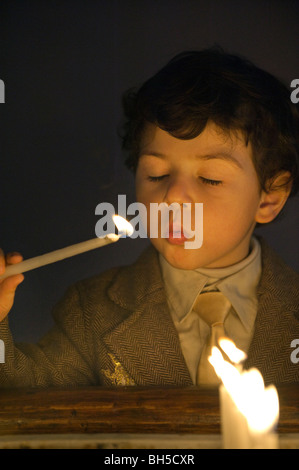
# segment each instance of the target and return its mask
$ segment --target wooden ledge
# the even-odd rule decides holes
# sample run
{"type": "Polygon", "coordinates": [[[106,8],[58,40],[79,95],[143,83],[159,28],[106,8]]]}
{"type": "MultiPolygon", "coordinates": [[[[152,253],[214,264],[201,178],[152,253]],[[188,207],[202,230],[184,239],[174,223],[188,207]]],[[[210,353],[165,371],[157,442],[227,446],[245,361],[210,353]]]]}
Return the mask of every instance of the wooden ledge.
{"type": "MultiPolygon", "coordinates": [[[[111,388],[94,387],[71,389],[0,389],[0,435],[33,434],[63,434],[122,433],[189,434],[213,435],[221,433],[218,390],[198,387],[177,388],[173,387],[132,387],[111,388]]],[[[280,417],[278,429],[278,433],[299,433],[299,384],[277,386],[280,402],[280,417]]]]}

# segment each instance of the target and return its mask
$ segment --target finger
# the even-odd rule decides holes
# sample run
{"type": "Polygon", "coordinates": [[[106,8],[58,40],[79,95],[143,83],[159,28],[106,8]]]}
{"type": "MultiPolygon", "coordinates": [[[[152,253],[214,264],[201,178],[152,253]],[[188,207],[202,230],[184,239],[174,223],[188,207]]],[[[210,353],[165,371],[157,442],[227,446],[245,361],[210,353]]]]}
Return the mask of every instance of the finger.
{"type": "Polygon", "coordinates": [[[5,256],[3,251],[0,247],[0,274],[3,274],[5,270],[5,256]]]}
{"type": "Polygon", "coordinates": [[[0,322],[6,316],[12,307],[14,302],[15,293],[16,289],[20,283],[24,280],[24,276],[22,274],[18,274],[5,279],[0,285],[0,299],[1,297],[0,306],[0,322]]]}
{"type": "Polygon", "coordinates": [[[24,280],[24,275],[22,274],[15,274],[13,275],[12,275],[0,280],[0,295],[4,292],[8,291],[15,290],[18,285],[24,280]]]}
{"type": "Polygon", "coordinates": [[[23,259],[23,257],[20,253],[16,252],[11,252],[6,255],[6,263],[9,264],[7,265],[14,264],[21,262],[23,259]]]}
{"type": "Polygon", "coordinates": [[[24,280],[24,275],[22,274],[15,274],[4,279],[1,285],[1,290],[3,291],[4,289],[6,293],[10,293],[15,290],[18,285],[24,280]]]}

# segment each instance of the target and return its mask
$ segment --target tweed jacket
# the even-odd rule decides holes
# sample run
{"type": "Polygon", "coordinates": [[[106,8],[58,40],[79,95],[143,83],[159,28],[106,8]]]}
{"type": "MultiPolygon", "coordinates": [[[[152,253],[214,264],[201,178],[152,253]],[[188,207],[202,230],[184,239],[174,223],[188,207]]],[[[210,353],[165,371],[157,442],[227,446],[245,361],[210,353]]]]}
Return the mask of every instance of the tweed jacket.
{"type": "MultiPolygon", "coordinates": [[[[178,335],[168,309],[157,253],[151,245],[133,265],[111,269],[104,273],[80,282],[69,288],[64,297],[54,309],[55,327],[37,344],[14,344],[6,318],[0,325],[0,337],[5,343],[5,363],[0,365],[0,387],[7,387],[33,386],[33,387],[99,385],[155,385],[188,386],[193,384],[181,350],[178,335]]],[[[262,248],[262,275],[258,290],[258,309],[254,333],[245,367],[257,367],[263,375],[266,384],[273,383],[299,382],[299,363],[291,360],[291,342],[299,337],[299,276],[280,259],[264,241],[260,240],[262,248]]]]}

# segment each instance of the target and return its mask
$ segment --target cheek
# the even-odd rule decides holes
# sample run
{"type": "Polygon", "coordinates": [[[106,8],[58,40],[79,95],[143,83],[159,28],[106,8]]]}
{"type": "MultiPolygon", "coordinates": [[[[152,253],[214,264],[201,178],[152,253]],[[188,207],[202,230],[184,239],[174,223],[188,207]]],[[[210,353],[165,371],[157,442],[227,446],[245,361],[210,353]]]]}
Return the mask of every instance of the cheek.
{"type": "Polygon", "coordinates": [[[161,185],[157,185],[155,186],[154,184],[144,180],[145,179],[139,180],[136,179],[135,188],[135,192],[137,201],[144,204],[144,205],[149,206],[150,203],[158,203],[162,202],[163,198],[163,192],[161,189],[161,185]]]}
{"type": "Polygon", "coordinates": [[[136,188],[136,200],[140,203],[141,203],[149,210],[150,203],[152,200],[151,194],[147,191],[141,188],[136,188]]]}
{"type": "Polygon", "coordinates": [[[143,221],[146,225],[148,235],[149,235],[150,221],[150,203],[154,201],[153,200],[151,192],[147,188],[147,184],[136,175],[135,184],[135,190],[136,198],[137,202],[138,202],[145,206],[146,212],[146,214],[143,213],[142,217],[143,221]],[[144,218],[145,216],[146,220],[144,218]]]}
{"type": "Polygon", "coordinates": [[[242,193],[241,190],[239,196],[235,202],[235,215],[244,221],[252,222],[255,216],[260,204],[260,195],[258,189],[248,187],[248,190],[244,189],[242,193]]]}
{"type": "Polygon", "coordinates": [[[258,192],[242,193],[241,191],[233,194],[229,197],[212,200],[207,200],[203,205],[203,223],[204,231],[210,231],[219,236],[222,234],[229,232],[237,232],[240,230],[246,230],[254,223],[256,213],[258,209],[260,200],[259,197],[258,192]]]}
{"type": "Polygon", "coordinates": [[[136,198],[138,202],[145,203],[147,199],[147,193],[145,189],[145,184],[138,175],[138,173],[136,174],[135,183],[135,190],[136,198]]]}
{"type": "Polygon", "coordinates": [[[151,197],[151,191],[149,190],[148,183],[145,176],[144,171],[143,169],[138,167],[136,172],[135,179],[135,191],[136,197],[138,202],[140,202],[144,204],[147,204],[151,197]]]}

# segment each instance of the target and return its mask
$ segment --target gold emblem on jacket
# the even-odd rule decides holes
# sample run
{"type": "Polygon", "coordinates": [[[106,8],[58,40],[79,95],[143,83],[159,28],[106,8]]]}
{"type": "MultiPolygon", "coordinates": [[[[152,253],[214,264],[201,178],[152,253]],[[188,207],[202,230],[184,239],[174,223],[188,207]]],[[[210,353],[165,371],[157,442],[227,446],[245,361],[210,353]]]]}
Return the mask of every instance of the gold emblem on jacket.
{"type": "Polygon", "coordinates": [[[102,371],[107,378],[115,385],[120,386],[124,386],[135,385],[134,381],[128,374],[124,369],[119,361],[111,354],[109,354],[109,356],[114,365],[114,372],[112,372],[108,369],[109,370],[102,370],[102,371]]]}

